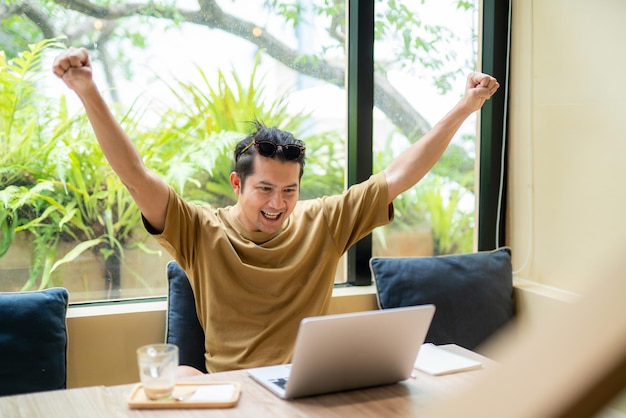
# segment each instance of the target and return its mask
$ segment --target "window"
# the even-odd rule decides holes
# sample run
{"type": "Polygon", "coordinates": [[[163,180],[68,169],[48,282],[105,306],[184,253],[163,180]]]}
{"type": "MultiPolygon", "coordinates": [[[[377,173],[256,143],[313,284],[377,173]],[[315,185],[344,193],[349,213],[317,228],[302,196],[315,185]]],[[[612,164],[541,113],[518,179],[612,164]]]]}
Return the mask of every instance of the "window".
{"type": "MultiPolygon", "coordinates": [[[[250,1],[245,8],[234,2],[217,2],[221,12],[200,20],[197,2],[178,0],[147,2],[145,8],[124,13],[125,1],[116,2],[117,7],[85,10],[73,6],[72,0],[62,4],[28,4],[41,13],[30,13],[15,3],[6,8],[0,43],[8,61],[28,50],[28,45],[48,39],[89,47],[94,64],[95,76],[104,96],[150,166],[188,199],[222,206],[235,202],[227,182],[234,142],[242,137],[246,121],[256,118],[294,132],[309,148],[301,198],[340,192],[350,180],[350,165],[373,156],[367,133],[351,144],[356,116],[347,111],[345,73],[351,74],[349,48],[355,40],[363,48],[375,49],[376,77],[388,82],[391,102],[376,107],[369,129],[374,129],[374,168],[377,172],[414,134],[398,126],[404,115],[391,111],[394,99],[407,98],[429,125],[458,96],[464,75],[454,78],[462,67],[476,61],[476,4],[448,1],[444,10],[436,0],[410,2],[352,2],[350,6],[374,14],[346,23],[346,4],[321,1],[250,1]],[[451,86],[447,104],[432,105],[442,91],[427,86],[432,79],[451,86]],[[407,80],[421,90],[429,90],[434,98],[416,101],[405,94],[407,80]],[[430,41],[429,50],[402,49],[403,42],[430,41]],[[419,23],[425,32],[405,32],[400,18],[419,23]],[[375,15],[376,45],[370,44],[374,26],[362,24],[375,15]],[[361,22],[358,31],[345,38],[355,22],[361,22]],[[449,38],[459,43],[450,46],[443,41],[449,38]]],[[[53,45],[40,43],[42,68],[38,70],[7,61],[13,75],[24,72],[23,90],[11,90],[16,81],[2,80],[3,96],[11,92],[22,107],[2,106],[2,135],[0,141],[2,166],[0,190],[0,291],[12,291],[57,285],[69,287],[73,302],[165,295],[165,264],[171,257],[157,247],[142,229],[137,209],[101,155],[75,95],[48,71],[56,51],[53,45]]],[[[469,176],[449,181],[449,174],[427,179],[426,185],[449,199],[460,190],[463,214],[473,219],[472,177],[451,159],[440,171],[461,171],[469,176]]],[[[404,210],[423,189],[414,189],[397,206],[397,224],[410,225],[415,221],[411,210],[404,210]]],[[[374,233],[374,254],[382,254],[397,238],[389,232],[395,225],[374,233]]],[[[458,138],[459,155],[474,156],[473,140],[458,138]]],[[[366,245],[358,261],[361,271],[366,269],[372,246],[366,245]]],[[[349,256],[347,274],[339,267],[336,282],[344,282],[353,275],[349,256]]],[[[462,131],[471,137],[471,125],[462,131]]],[[[420,209],[418,219],[430,212],[420,209]]]]}
{"type": "MultiPolygon", "coordinates": [[[[477,67],[478,2],[423,2],[396,1],[392,2],[375,2],[372,8],[360,1],[350,15],[365,16],[353,24],[361,38],[353,46],[354,56],[364,61],[355,65],[360,85],[354,87],[360,98],[349,104],[361,109],[350,112],[349,126],[356,125],[352,132],[358,132],[358,146],[354,147],[348,162],[349,182],[361,181],[371,173],[381,170],[396,156],[419,138],[461,98],[465,84],[465,76],[477,67]],[[373,51],[367,49],[367,36],[368,13],[375,24],[373,51]],[[373,80],[374,97],[370,97],[365,93],[369,77],[373,80]],[[367,66],[375,67],[375,74],[365,74],[367,66]],[[368,61],[368,54],[374,55],[374,63],[368,61]]],[[[474,170],[476,154],[476,120],[474,115],[463,127],[440,162],[422,182],[395,200],[396,218],[393,224],[374,231],[373,236],[358,243],[348,254],[348,280],[356,284],[370,284],[368,261],[372,255],[423,255],[468,252],[474,249],[476,203],[474,197],[474,170]]],[[[353,139],[349,132],[349,145],[353,139]]]]}
{"type": "MultiPolygon", "coordinates": [[[[387,80],[389,84],[376,89],[374,119],[374,170],[378,172],[423,135],[459,101],[464,93],[466,75],[477,68],[477,33],[478,17],[477,2],[440,1],[423,3],[406,0],[389,3],[377,3],[375,12],[377,31],[387,36],[377,35],[375,43],[375,77],[387,80]],[[390,102],[390,97],[401,96],[406,100],[403,104],[390,102]]],[[[463,125],[439,162],[425,178],[394,201],[395,222],[374,232],[373,254],[402,256],[433,255],[471,252],[473,248],[475,203],[476,117],[475,113],[463,125]]]]}
{"type": "MultiPolygon", "coordinates": [[[[56,36],[66,36],[68,46],[87,45],[94,65],[95,79],[115,114],[149,165],[189,200],[220,206],[236,202],[228,181],[235,142],[244,137],[253,119],[291,131],[308,145],[307,170],[302,183],[302,198],[338,193],[344,189],[345,143],[345,24],[341,18],[343,4],[328,5],[323,2],[248,2],[246,7],[227,1],[218,2],[199,20],[190,15],[203,13],[196,2],[168,0],[148,3],[139,10],[124,11],[129,2],[119,1],[115,9],[105,7],[111,2],[96,2],[103,8],[87,10],[70,1],[63,6],[41,3],[28,5],[41,13],[28,13],[19,4],[8,10],[10,17],[3,21],[3,30],[13,35],[3,46],[9,59],[28,49],[27,44],[56,36]]],[[[22,85],[44,87],[46,94],[38,95],[33,87],[28,98],[17,90],[14,97],[24,103],[27,98],[31,106],[14,114],[25,121],[46,103],[46,111],[39,114],[38,135],[5,125],[4,147],[19,145],[23,151],[6,157],[3,178],[4,224],[1,290],[16,290],[59,285],[70,288],[72,302],[164,295],[165,291],[165,263],[172,258],[154,244],[143,230],[137,209],[98,149],[77,97],[49,72],[51,60],[59,51],[50,44],[39,46],[43,70],[27,72],[38,81],[22,85]],[[28,156],[37,148],[45,149],[35,161],[28,156]],[[67,97],[67,112],[63,107],[62,95],[67,97]]],[[[22,70],[15,59],[12,70],[16,73],[22,70]]]]}

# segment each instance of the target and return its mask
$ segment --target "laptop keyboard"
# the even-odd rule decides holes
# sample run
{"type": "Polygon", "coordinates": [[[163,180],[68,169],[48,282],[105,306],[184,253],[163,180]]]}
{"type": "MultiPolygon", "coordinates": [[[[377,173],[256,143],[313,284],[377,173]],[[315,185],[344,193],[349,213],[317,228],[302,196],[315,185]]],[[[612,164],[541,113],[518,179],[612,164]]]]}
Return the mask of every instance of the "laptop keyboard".
{"type": "Polygon", "coordinates": [[[274,379],[270,380],[270,382],[282,388],[283,389],[285,389],[288,379],[289,378],[276,378],[278,379],[274,379]]]}

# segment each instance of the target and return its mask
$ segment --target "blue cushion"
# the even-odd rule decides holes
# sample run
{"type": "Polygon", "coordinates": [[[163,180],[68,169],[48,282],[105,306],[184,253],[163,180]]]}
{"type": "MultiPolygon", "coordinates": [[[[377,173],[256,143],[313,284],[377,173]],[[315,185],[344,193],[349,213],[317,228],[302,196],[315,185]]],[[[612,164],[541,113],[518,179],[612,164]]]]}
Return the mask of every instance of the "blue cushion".
{"type": "Polygon", "coordinates": [[[193,292],[186,274],[179,264],[171,260],[167,265],[168,289],[168,303],[166,327],[166,342],[179,346],[179,364],[192,366],[204,373],[208,372],[205,365],[205,336],[204,331],[198,320],[193,292]]]}
{"type": "Polygon", "coordinates": [[[51,288],[41,291],[0,293],[0,395],[4,395],[60,389],[66,388],[67,331],[66,326],[66,315],[69,296],[65,288],[51,288]]]}
{"type": "Polygon", "coordinates": [[[437,307],[426,341],[438,344],[453,343],[473,350],[510,320],[514,315],[511,256],[509,248],[501,248],[493,251],[454,255],[423,257],[375,257],[370,260],[370,267],[375,280],[379,305],[383,308],[418,305],[432,303],[437,307]]]}

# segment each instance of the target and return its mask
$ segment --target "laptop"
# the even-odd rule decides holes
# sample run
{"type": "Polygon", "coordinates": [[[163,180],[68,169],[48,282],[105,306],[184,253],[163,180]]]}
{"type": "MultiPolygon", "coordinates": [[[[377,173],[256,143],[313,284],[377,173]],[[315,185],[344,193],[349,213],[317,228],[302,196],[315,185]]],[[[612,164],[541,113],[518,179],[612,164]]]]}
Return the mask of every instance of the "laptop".
{"type": "Polygon", "coordinates": [[[420,348],[424,341],[435,311],[435,305],[421,305],[409,307],[393,308],[381,310],[305,318],[300,323],[291,363],[287,364],[253,368],[246,370],[252,378],[283,399],[289,399],[395,383],[410,378],[420,348]]]}

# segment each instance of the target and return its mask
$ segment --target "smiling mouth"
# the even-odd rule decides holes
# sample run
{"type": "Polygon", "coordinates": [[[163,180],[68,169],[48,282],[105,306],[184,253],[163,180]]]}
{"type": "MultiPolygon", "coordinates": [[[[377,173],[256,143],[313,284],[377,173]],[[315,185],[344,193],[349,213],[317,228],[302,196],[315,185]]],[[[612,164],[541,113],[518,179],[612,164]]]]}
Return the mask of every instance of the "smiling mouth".
{"type": "Polygon", "coordinates": [[[269,212],[261,211],[264,217],[270,220],[275,220],[279,219],[282,214],[282,212],[271,213],[269,212]]]}

